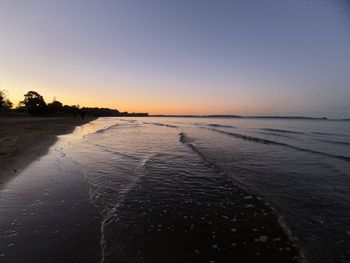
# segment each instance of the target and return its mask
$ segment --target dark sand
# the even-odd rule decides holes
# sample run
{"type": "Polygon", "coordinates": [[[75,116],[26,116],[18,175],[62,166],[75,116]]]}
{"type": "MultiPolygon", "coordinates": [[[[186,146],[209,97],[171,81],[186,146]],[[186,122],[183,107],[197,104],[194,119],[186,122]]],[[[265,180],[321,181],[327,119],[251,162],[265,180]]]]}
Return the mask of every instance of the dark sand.
{"type": "Polygon", "coordinates": [[[43,155],[56,140],[56,135],[71,132],[75,126],[89,121],[70,118],[22,118],[18,119],[1,119],[0,123],[1,137],[1,174],[3,183],[0,192],[0,263],[49,262],[99,262],[100,254],[100,216],[96,209],[90,204],[88,187],[81,172],[58,150],[65,145],[56,145],[50,149],[50,155],[43,155]]]}
{"type": "Polygon", "coordinates": [[[47,152],[48,148],[57,141],[57,135],[66,134],[72,132],[77,125],[81,125],[92,120],[92,118],[86,118],[82,121],[81,118],[66,117],[54,118],[40,118],[17,116],[10,117],[0,116],[0,189],[2,184],[25,167],[31,162],[47,152]]]}

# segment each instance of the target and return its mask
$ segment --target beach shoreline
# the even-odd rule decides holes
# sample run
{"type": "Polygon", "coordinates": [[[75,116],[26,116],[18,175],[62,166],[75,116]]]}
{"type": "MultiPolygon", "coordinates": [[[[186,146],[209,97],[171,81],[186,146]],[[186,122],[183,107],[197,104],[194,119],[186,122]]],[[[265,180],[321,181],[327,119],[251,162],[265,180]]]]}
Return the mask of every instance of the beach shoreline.
{"type": "MultiPolygon", "coordinates": [[[[289,183],[287,176],[292,176],[291,169],[272,154],[276,151],[279,157],[295,160],[297,166],[300,162],[298,152],[283,148],[225,136],[200,127],[218,125],[222,130],[231,129],[244,133],[231,123],[209,121],[198,128],[169,121],[161,122],[113,118],[101,118],[74,130],[70,135],[58,136],[56,143],[49,147],[50,139],[43,140],[27,150],[36,154],[37,159],[22,170],[11,171],[15,176],[0,188],[2,192],[0,209],[3,217],[0,221],[1,226],[6,232],[0,240],[0,257],[7,262],[26,262],[27,256],[22,256],[32,247],[45,245],[48,252],[31,256],[32,262],[43,262],[49,257],[54,262],[66,262],[63,255],[68,255],[70,260],[78,259],[82,262],[185,262],[208,261],[223,262],[234,258],[244,262],[313,262],[319,260],[298,227],[300,217],[294,218],[290,213],[297,213],[299,209],[288,206],[288,197],[274,198],[270,192],[277,191],[272,183],[289,183]],[[254,176],[254,183],[260,177],[264,185],[268,184],[267,192],[241,176],[254,176]],[[274,161],[281,169],[281,175],[274,171],[274,161]],[[270,158],[259,159],[259,150],[265,155],[270,158]],[[257,170],[253,170],[252,160],[259,165],[257,170]],[[279,176],[274,181],[269,178],[275,174],[279,176]]],[[[271,126],[274,130],[287,131],[284,126],[271,126]]],[[[322,262],[333,262],[326,252],[322,262]]],[[[301,157],[313,159],[314,155],[301,153],[301,157]]],[[[289,194],[293,200],[297,197],[294,190],[289,194]]],[[[30,156],[30,153],[22,152],[21,156],[30,156]]],[[[15,160],[18,167],[23,160],[15,160]]],[[[258,123],[260,130],[267,129],[258,123]]],[[[263,135],[257,133],[257,139],[263,135]]]]}
{"type": "MultiPolygon", "coordinates": [[[[8,263],[19,262],[99,262],[100,256],[100,213],[90,202],[89,188],[83,174],[73,161],[68,158],[61,151],[66,145],[64,140],[59,140],[58,136],[72,132],[76,127],[92,120],[92,118],[81,119],[59,118],[31,118],[27,119],[7,120],[7,124],[5,129],[18,129],[7,136],[24,136],[20,139],[13,140],[14,146],[22,141],[23,137],[30,139],[25,143],[11,150],[8,145],[7,163],[1,162],[2,167],[7,167],[1,171],[1,201],[0,210],[1,214],[0,227],[3,231],[0,240],[0,254],[1,262],[8,263]]],[[[1,120],[1,131],[5,131],[4,126],[6,121],[1,120]]],[[[9,138],[4,135],[2,139],[9,138]]]]}
{"type": "Polygon", "coordinates": [[[36,117],[14,116],[0,116],[0,157],[0,189],[12,178],[32,162],[41,156],[45,155],[48,151],[49,147],[53,145],[57,140],[59,135],[71,133],[75,127],[85,124],[95,119],[95,117],[88,117],[83,120],[81,118],[65,117],[36,117]]]}

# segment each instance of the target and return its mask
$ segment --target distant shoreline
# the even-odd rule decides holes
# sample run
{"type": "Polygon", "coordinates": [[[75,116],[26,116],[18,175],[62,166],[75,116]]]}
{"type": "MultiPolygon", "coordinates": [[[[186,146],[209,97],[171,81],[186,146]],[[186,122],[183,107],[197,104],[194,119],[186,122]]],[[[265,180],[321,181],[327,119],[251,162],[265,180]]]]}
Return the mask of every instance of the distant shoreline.
{"type": "Polygon", "coordinates": [[[230,115],[166,115],[159,114],[155,115],[149,115],[149,117],[171,117],[192,118],[228,118],[249,119],[288,119],[309,120],[329,120],[346,121],[350,121],[350,119],[345,118],[339,119],[335,119],[324,117],[317,117],[297,116],[250,116],[230,115]]]}

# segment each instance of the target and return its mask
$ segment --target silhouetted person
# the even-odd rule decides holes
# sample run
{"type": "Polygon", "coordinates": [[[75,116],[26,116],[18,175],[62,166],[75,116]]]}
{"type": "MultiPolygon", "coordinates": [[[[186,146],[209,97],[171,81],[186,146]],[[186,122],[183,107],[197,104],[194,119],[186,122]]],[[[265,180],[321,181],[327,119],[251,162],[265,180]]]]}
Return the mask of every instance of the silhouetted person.
{"type": "Polygon", "coordinates": [[[81,119],[84,120],[85,116],[85,114],[82,110],[80,114],[81,115],[81,119]]]}

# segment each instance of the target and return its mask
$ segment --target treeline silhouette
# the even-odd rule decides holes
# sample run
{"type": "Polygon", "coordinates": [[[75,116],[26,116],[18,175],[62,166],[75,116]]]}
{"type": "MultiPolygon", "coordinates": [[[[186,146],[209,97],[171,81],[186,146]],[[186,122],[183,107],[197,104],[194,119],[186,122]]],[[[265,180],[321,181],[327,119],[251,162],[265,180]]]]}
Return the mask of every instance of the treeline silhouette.
{"type": "Polygon", "coordinates": [[[8,98],[8,96],[7,91],[4,90],[0,90],[0,110],[5,111],[3,110],[8,110],[12,108],[13,104],[8,98]]]}
{"type": "Polygon", "coordinates": [[[13,110],[13,103],[8,99],[6,91],[0,91],[0,111],[15,112],[24,112],[28,113],[33,116],[59,116],[70,115],[74,116],[81,115],[82,117],[86,115],[99,117],[106,116],[148,116],[148,113],[136,113],[120,112],[116,109],[103,108],[93,107],[84,107],[80,108],[79,105],[64,105],[59,101],[55,99],[50,103],[46,103],[43,96],[41,96],[38,92],[34,91],[28,91],[24,96],[24,100],[19,102],[17,106],[13,110]]]}

